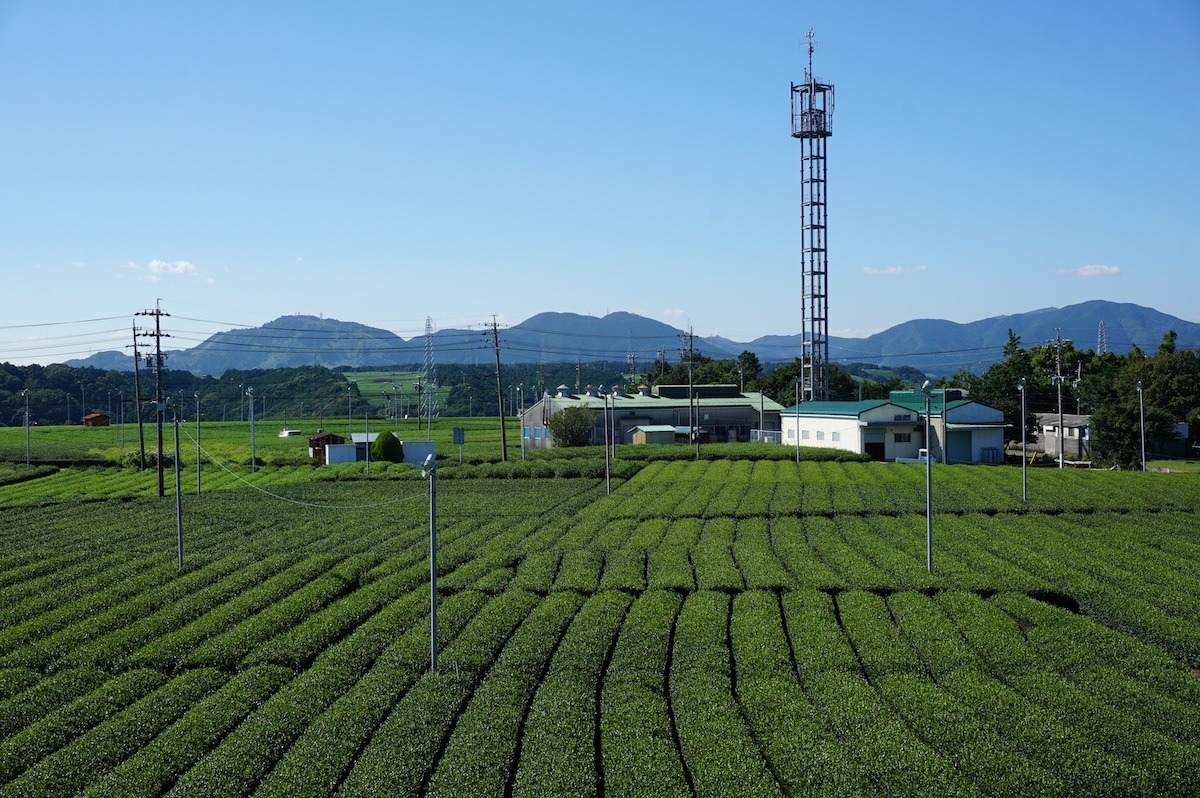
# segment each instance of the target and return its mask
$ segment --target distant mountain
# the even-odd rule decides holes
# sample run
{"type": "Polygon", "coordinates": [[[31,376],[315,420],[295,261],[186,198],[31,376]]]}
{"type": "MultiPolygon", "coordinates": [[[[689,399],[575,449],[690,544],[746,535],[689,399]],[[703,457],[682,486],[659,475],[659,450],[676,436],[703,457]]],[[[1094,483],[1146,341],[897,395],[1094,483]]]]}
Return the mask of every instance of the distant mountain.
{"type": "MultiPolygon", "coordinates": [[[[1179,348],[1200,348],[1200,325],[1133,304],[1093,301],[1061,308],[1050,308],[967,323],[930,319],[908,321],[863,339],[830,337],[831,361],[915,367],[931,375],[949,374],[963,367],[979,372],[1001,359],[1010,328],[1026,346],[1052,340],[1058,331],[1079,349],[1096,349],[1102,321],[1108,349],[1122,354],[1135,345],[1151,353],[1170,329],[1177,333],[1179,348]]],[[[424,336],[406,340],[388,331],[356,323],[299,315],[281,317],[260,327],[218,332],[194,348],[171,353],[167,367],[202,374],[220,374],[227,370],[311,365],[363,367],[422,363],[427,349],[424,336]]],[[[660,352],[669,362],[678,362],[686,333],[667,324],[626,312],[613,312],[601,318],[570,313],[545,312],[500,331],[501,358],[506,364],[575,361],[634,361],[636,370],[649,371],[660,352]]],[[[722,337],[696,338],[694,346],[703,356],[731,359],[748,349],[764,363],[792,362],[800,352],[800,335],[768,335],[743,344],[722,337]]],[[[431,334],[433,357],[437,365],[493,363],[494,351],[490,330],[450,329],[431,334]]],[[[67,365],[130,370],[132,358],[119,352],[103,352],[67,365]]]]}

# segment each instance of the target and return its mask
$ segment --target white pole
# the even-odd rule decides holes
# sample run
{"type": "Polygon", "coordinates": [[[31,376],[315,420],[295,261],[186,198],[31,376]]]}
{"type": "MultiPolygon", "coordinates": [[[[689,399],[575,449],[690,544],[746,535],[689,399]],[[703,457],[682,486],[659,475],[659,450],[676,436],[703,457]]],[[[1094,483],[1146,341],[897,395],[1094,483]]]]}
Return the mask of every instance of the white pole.
{"type": "Polygon", "coordinates": [[[1141,443],[1141,461],[1142,471],[1146,470],[1145,432],[1144,411],[1144,398],[1142,381],[1138,380],[1136,384],[1136,389],[1138,394],[1139,402],[1140,437],[1141,443]]]}
{"type": "Polygon", "coordinates": [[[25,415],[24,419],[25,425],[26,449],[26,466],[30,465],[30,422],[29,399],[29,389],[25,388],[22,392],[25,399],[25,415]]]}
{"type": "Polygon", "coordinates": [[[251,473],[256,470],[255,432],[255,422],[253,389],[250,386],[247,390],[247,396],[249,397],[250,425],[251,457],[251,473]]]}
{"type": "Polygon", "coordinates": [[[925,437],[926,451],[925,464],[926,468],[927,530],[927,569],[929,573],[933,573],[933,521],[932,498],[932,460],[930,442],[930,414],[931,410],[930,399],[930,383],[927,379],[921,389],[924,394],[925,402],[925,437]]]}
{"type": "Polygon", "coordinates": [[[200,402],[199,393],[195,392],[196,406],[196,460],[197,482],[197,496],[201,496],[201,448],[200,437],[201,433],[200,418],[200,402]]]}
{"type": "Polygon", "coordinates": [[[423,475],[428,475],[430,482],[429,528],[430,532],[430,585],[431,595],[430,599],[431,621],[430,631],[431,635],[431,672],[437,672],[438,646],[437,621],[437,607],[438,603],[437,588],[436,531],[436,461],[434,455],[430,454],[426,458],[423,469],[423,475]]]}
{"type": "Polygon", "coordinates": [[[181,496],[180,471],[179,426],[179,420],[177,416],[174,421],[175,477],[175,488],[177,523],[178,567],[179,573],[184,569],[183,548],[182,501],[181,496]]]}
{"type": "Polygon", "coordinates": [[[1022,376],[1017,386],[1021,396],[1021,422],[1022,448],[1022,473],[1023,501],[1027,501],[1028,492],[1027,489],[1027,467],[1028,463],[1026,443],[1027,439],[1026,418],[1026,379],[1022,376]]]}

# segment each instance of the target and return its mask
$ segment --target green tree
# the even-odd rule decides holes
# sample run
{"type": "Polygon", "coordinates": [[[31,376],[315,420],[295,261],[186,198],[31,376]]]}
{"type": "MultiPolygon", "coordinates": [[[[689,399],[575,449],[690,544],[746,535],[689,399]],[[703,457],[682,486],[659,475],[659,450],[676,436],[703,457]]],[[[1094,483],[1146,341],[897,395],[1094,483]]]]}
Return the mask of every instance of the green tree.
{"type": "Polygon", "coordinates": [[[566,408],[551,415],[546,424],[552,435],[555,445],[561,447],[586,446],[590,441],[595,421],[593,412],[585,406],[580,405],[566,408]]]}
{"type": "Polygon", "coordinates": [[[378,436],[371,444],[370,455],[372,461],[381,462],[403,462],[403,444],[394,433],[389,431],[378,436]]]}

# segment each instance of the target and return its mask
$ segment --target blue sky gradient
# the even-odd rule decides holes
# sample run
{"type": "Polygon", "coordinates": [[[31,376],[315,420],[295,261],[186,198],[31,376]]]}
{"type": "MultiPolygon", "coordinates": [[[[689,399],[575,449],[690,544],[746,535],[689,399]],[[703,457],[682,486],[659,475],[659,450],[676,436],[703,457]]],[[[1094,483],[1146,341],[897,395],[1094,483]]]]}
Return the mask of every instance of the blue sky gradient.
{"type": "Polygon", "coordinates": [[[410,338],[423,333],[427,316],[438,330],[498,319],[512,325],[545,310],[600,315],[621,309],[736,341],[799,332],[799,143],[789,136],[789,83],[804,78],[804,32],[816,30],[815,73],[837,87],[828,155],[830,328],[834,335],[863,336],[911,318],[975,319],[1097,299],[1134,302],[1200,322],[1196,272],[1200,262],[1200,5],[1193,0],[1010,2],[602,2],[558,3],[0,2],[0,164],[0,268],[11,293],[0,336],[0,362],[49,362],[128,345],[131,315],[156,303],[175,316],[180,347],[232,325],[255,325],[295,312],[363,322],[410,338]]]}

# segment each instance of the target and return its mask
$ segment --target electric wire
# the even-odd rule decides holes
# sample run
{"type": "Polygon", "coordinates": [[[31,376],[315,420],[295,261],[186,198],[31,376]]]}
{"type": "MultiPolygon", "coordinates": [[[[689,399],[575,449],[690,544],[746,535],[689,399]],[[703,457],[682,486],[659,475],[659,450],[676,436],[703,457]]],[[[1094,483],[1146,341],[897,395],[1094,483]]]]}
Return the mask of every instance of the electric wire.
{"type": "MultiPolygon", "coordinates": [[[[301,506],[319,509],[367,509],[398,504],[423,498],[428,498],[428,491],[418,494],[414,494],[387,501],[363,504],[343,505],[306,502],[283,496],[272,492],[247,480],[241,475],[232,470],[205,449],[201,444],[197,446],[206,458],[244,485],[270,497],[289,503],[301,506]]],[[[183,425],[179,425],[184,434],[193,444],[197,443],[189,432],[183,429],[183,425]]]]}

